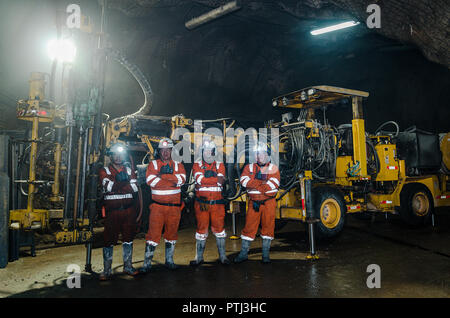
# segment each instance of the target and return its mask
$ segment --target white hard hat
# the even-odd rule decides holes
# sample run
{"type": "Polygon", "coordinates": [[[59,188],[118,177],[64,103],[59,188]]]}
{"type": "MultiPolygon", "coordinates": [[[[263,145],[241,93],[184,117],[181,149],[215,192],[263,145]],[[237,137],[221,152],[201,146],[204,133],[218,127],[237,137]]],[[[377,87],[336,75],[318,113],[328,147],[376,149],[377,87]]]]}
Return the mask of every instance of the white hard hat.
{"type": "Polygon", "coordinates": [[[173,141],[169,138],[162,138],[159,142],[158,148],[161,149],[173,148],[174,146],[173,141]]]}
{"type": "Polygon", "coordinates": [[[268,152],[268,147],[266,143],[260,141],[255,145],[254,150],[256,152],[268,152]]]}
{"type": "Polygon", "coordinates": [[[203,151],[207,150],[211,150],[211,151],[215,149],[216,149],[216,145],[212,140],[208,139],[207,139],[203,141],[202,149],[203,151]]]}
{"type": "Polygon", "coordinates": [[[112,154],[114,153],[119,154],[124,154],[127,150],[127,146],[121,143],[114,143],[110,148],[109,153],[112,154]]]}

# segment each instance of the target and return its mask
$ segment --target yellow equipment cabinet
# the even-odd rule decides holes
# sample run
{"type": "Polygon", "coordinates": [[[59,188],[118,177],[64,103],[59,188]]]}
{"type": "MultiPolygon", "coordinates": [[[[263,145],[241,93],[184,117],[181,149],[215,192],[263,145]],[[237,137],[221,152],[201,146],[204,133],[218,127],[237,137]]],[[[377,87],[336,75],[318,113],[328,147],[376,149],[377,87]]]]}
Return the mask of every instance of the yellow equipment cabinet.
{"type": "Polygon", "coordinates": [[[380,161],[379,171],[375,180],[378,181],[394,181],[398,180],[399,176],[399,162],[396,157],[396,144],[382,144],[378,143],[380,144],[376,144],[375,149],[380,161]]]}

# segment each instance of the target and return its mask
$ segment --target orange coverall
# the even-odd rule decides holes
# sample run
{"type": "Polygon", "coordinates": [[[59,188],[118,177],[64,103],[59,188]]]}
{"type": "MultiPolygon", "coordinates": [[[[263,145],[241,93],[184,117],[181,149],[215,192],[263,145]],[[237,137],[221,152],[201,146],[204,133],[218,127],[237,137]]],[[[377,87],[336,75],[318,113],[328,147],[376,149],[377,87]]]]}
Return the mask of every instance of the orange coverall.
{"type": "Polygon", "coordinates": [[[175,243],[178,237],[177,233],[182,210],[184,205],[181,201],[181,186],[185,183],[186,179],[185,169],[182,163],[171,160],[167,163],[164,163],[159,159],[149,163],[146,174],[146,182],[151,187],[153,203],[150,204],[149,228],[146,237],[148,243],[156,247],[159,243],[161,238],[163,227],[164,229],[164,238],[166,242],[175,243]],[[170,174],[160,174],[161,168],[167,164],[171,167],[173,172],[170,174]]]}
{"type": "Polygon", "coordinates": [[[260,222],[262,227],[260,236],[264,239],[274,239],[275,218],[276,202],[275,198],[280,184],[280,173],[278,167],[272,163],[268,163],[261,167],[257,164],[249,164],[245,166],[242,174],[240,180],[241,185],[247,188],[247,192],[250,198],[247,213],[245,226],[241,233],[241,238],[246,240],[253,241],[256,235],[260,222]],[[263,180],[256,179],[257,172],[261,172],[263,180]],[[254,203],[259,204],[259,211],[255,211],[254,203]]]}
{"type": "Polygon", "coordinates": [[[132,169],[123,166],[118,171],[111,163],[108,167],[104,167],[99,170],[99,181],[103,187],[104,197],[104,204],[106,212],[104,227],[104,243],[106,247],[116,244],[120,233],[121,233],[123,242],[132,242],[136,231],[136,213],[134,204],[133,193],[138,191],[136,175],[132,169]],[[115,176],[123,170],[129,175],[129,181],[125,182],[116,182],[115,176]]]}
{"type": "Polygon", "coordinates": [[[196,239],[205,241],[208,236],[208,231],[210,220],[211,222],[211,230],[216,237],[226,237],[226,233],[224,229],[225,205],[224,203],[215,203],[209,201],[214,201],[223,200],[222,190],[224,186],[218,182],[218,177],[224,177],[225,171],[225,167],[223,163],[215,162],[209,164],[204,161],[194,163],[193,168],[193,172],[196,188],[196,200],[194,205],[197,222],[196,239]],[[213,170],[218,176],[205,177],[205,173],[207,170],[213,170]],[[204,211],[200,209],[203,204],[208,209],[204,211]],[[215,204],[204,204],[207,202],[213,203],[215,204]]]}

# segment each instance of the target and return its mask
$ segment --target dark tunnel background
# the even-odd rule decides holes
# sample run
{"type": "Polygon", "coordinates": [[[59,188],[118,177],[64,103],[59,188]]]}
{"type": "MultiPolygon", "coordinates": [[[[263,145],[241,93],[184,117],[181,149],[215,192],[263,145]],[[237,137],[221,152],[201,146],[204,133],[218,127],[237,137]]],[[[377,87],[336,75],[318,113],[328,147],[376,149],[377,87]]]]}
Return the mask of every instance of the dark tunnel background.
{"type": "MultiPolygon", "coordinates": [[[[120,50],[147,75],[155,95],[151,115],[169,115],[181,114],[196,119],[231,117],[249,120],[279,120],[282,113],[292,111],[296,117],[298,110],[274,110],[270,104],[273,97],[313,85],[329,85],[368,91],[371,96],[363,103],[367,130],[372,132],[386,120],[398,121],[401,131],[413,125],[432,132],[449,131],[450,72],[447,67],[428,61],[417,48],[386,38],[367,29],[363,23],[356,27],[319,36],[311,36],[309,31],[319,26],[333,24],[333,20],[301,20],[281,12],[275,23],[256,18],[230,15],[191,31],[187,30],[184,25],[187,20],[208,10],[200,5],[186,5],[175,8],[167,7],[156,8],[143,18],[129,17],[116,10],[108,10],[108,30],[112,47],[120,50]]],[[[54,18],[54,2],[47,0],[25,1],[0,1],[1,44],[0,69],[0,105],[3,116],[0,122],[1,127],[8,129],[16,128],[20,121],[15,120],[15,100],[27,96],[29,74],[33,71],[50,72],[50,63],[44,51],[46,41],[55,35],[54,18]]],[[[116,62],[110,61],[108,66],[105,110],[112,118],[135,112],[143,103],[143,94],[132,76],[116,62]]],[[[351,106],[340,105],[326,110],[329,121],[336,125],[351,121],[351,106]]],[[[98,20],[98,6],[96,1],[79,1],[83,14],[92,15],[98,20]]],[[[56,1],[58,6],[65,8],[64,1],[56,1]]]]}

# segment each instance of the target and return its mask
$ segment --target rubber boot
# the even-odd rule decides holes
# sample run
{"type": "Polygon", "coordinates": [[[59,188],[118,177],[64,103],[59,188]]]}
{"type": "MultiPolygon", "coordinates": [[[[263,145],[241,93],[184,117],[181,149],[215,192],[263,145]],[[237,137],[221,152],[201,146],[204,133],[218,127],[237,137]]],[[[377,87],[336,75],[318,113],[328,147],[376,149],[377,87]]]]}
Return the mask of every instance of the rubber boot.
{"type": "Polygon", "coordinates": [[[271,241],[270,239],[263,239],[262,242],[262,262],[266,264],[271,262],[270,260],[269,253],[270,249],[271,241]]]}
{"type": "Polygon", "coordinates": [[[205,248],[206,242],[206,240],[198,240],[197,238],[196,243],[196,255],[195,259],[190,262],[190,265],[193,266],[197,266],[203,264],[204,262],[203,256],[205,248]]]}
{"type": "Polygon", "coordinates": [[[248,258],[248,253],[251,242],[251,241],[243,239],[242,240],[242,245],[241,250],[238,256],[234,259],[234,263],[240,263],[247,260],[248,258]]]}
{"type": "Polygon", "coordinates": [[[230,262],[226,255],[225,244],[225,237],[216,237],[216,241],[218,249],[219,257],[221,264],[226,265],[230,264],[230,262]]]}
{"type": "Polygon", "coordinates": [[[143,267],[138,270],[142,273],[146,273],[150,271],[152,264],[151,264],[154,253],[156,246],[146,243],[145,250],[145,254],[143,267]]]}
{"type": "Polygon", "coordinates": [[[133,244],[132,242],[130,243],[123,243],[123,260],[124,264],[123,269],[124,273],[133,276],[137,275],[139,272],[132,265],[133,244]]]}
{"type": "Polygon", "coordinates": [[[113,250],[113,246],[108,246],[110,247],[104,247],[103,250],[103,255],[104,269],[102,273],[100,275],[99,279],[103,281],[108,280],[111,278],[112,274],[112,268],[113,250]]]}
{"type": "Polygon", "coordinates": [[[172,270],[176,269],[179,267],[175,264],[174,263],[173,258],[175,246],[175,243],[166,242],[165,247],[165,259],[166,259],[165,263],[166,267],[172,270]]]}

